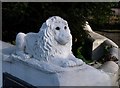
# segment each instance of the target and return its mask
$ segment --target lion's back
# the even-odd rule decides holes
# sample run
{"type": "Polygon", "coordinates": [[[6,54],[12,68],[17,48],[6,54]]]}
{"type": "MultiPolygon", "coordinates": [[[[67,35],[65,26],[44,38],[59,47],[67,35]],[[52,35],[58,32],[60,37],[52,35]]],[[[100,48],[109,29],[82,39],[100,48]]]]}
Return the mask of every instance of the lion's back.
{"type": "Polygon", "coordinates": [[[37,42],[37,37],[38,37],[37,33],[27,33],[26,38],[25,36],[26,42],[26,52],[32,55],[34,54],[34,47],[36,46],[37,42]]]}

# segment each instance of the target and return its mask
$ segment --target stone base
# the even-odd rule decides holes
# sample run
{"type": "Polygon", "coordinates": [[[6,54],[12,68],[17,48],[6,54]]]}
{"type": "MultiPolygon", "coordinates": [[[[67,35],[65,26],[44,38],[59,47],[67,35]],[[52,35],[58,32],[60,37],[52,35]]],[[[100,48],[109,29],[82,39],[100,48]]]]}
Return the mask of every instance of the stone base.
{"type": "Polygon", "coordinates": [[[86,65],[86,64],[80,67],[74,68],[68,68],[72,70],[67,71],[52,73],[45,72],[37,69],[33,67],[19,61],[14,61],[14,63],[4,62],[3,63],[3,72],[6,72],[16,77],[17,77],[22,80],[26,81],[28,83],[32,84],[34,86],[112,86],[109,75],[108,76],[105,72],[101,71],[98,70],[90,66],[86,65]]]}
{"type": "Polygon", "coordinates": [[[86,64],[81,65],[83,66],[73,67],[60,67],[52,65],[48,64],[50,63],[45,63],[44,70],[42,67],[43,64],[39,64],[39,66],[37,63],[33,65],[33,64],[28,63],[31,62],[35,61],[32,59],[30,60],[29,58],[28,62],[25,60],[12,59],[9,57],[12,52],[14,52],[14,46],[9,45],[4,43],[4,47],[2,47],[2,54],[3,64],[2,62],[3,73],[6,72],[28,83],[34,86],[116,86],[111,82],[113,82],[108,74],[106,73],[101,69],[99,70],[92,67],[86,64]],[[48,66],[50,68],[47,68],[48,66]],[[47,67],[46,66],[47,64],[47,67]]]}

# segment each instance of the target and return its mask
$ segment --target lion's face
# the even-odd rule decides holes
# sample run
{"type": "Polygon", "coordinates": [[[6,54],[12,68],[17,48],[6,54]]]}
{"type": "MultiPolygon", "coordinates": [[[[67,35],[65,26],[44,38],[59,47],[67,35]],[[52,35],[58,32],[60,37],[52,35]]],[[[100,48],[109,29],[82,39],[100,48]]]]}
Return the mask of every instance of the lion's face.
{"type": "Polygon", "coordinates": [[[59,17],[55,16],[56,17],[52,17],[49,19],[50,21],[49,20],[50,28],[53,32],[54,38],[59,44],[64,45],[68,43],[68,42],[72,40],[72,36],[71,35],[70,30],[66,21],[59,17]]]}
{"type": "Polygon", "coordinates": [[[70,31],[68,26],[65,22],[61,22],[59,23],[57,22],[52,25],[52,29],[54,30],[54,37],[57,42],[62,45],[64,45],[70,41],[71,40],[71,36],[70,31]]]}

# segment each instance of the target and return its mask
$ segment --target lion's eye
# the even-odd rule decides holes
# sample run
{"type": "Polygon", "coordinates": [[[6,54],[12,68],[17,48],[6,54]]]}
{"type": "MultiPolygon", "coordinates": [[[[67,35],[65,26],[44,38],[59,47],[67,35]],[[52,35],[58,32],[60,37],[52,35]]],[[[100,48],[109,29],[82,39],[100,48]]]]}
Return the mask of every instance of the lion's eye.
{"type": "Polygon", "coordinates": [[[67,29],[66,25],[64,28],[65,29],[67,29]]]}
{"type": "Polygon", "coordinates": [[[56,30],[60,30],[60,27],[56,27],[56,30]]]}

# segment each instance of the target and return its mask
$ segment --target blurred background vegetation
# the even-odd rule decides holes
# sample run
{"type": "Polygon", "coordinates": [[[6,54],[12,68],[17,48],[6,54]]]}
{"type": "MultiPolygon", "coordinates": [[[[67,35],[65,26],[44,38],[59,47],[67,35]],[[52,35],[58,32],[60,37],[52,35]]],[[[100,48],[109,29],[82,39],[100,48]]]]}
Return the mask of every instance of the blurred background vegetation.
{"type": "MultiPolygon", "coordinates": [[[[118,2],[112,2],[108,3],[104,2],[77,2],[71,3],[66,2],[62,3],[54,2],[3,2],[2,5],[2,40],[7,42],[14,43],[15,41],[16,36],[18,32],[22,32],[26,33],[31,32],[38,32],[43,22],[45,22],[48,18],[52,16],[56,16],[56,15],[61,17],[68,21],[69,26],[73,37],[73,51],[74,55],[84,59],[87,55],[85,54],[88,47],[86,49],[86,44],[85,44],[87,36],[82,26],[86,20],[87,20],[93,29],[94,30],[100,30],[104,28],[112,28],[110,22],[110,18],[115,15],[113,15],[113,11],[111,9],[112,7],[116,7],[120,5],[119,4],[118,2]]],[[[113,28],[117,27],[117,29],[120,28],[118,25],[120,24],[120,22],[118,22],[113,25],[117,25],[113,28]]],[[[118,16],[117,18],[120,20],[120,19],[118,16]]]]}

